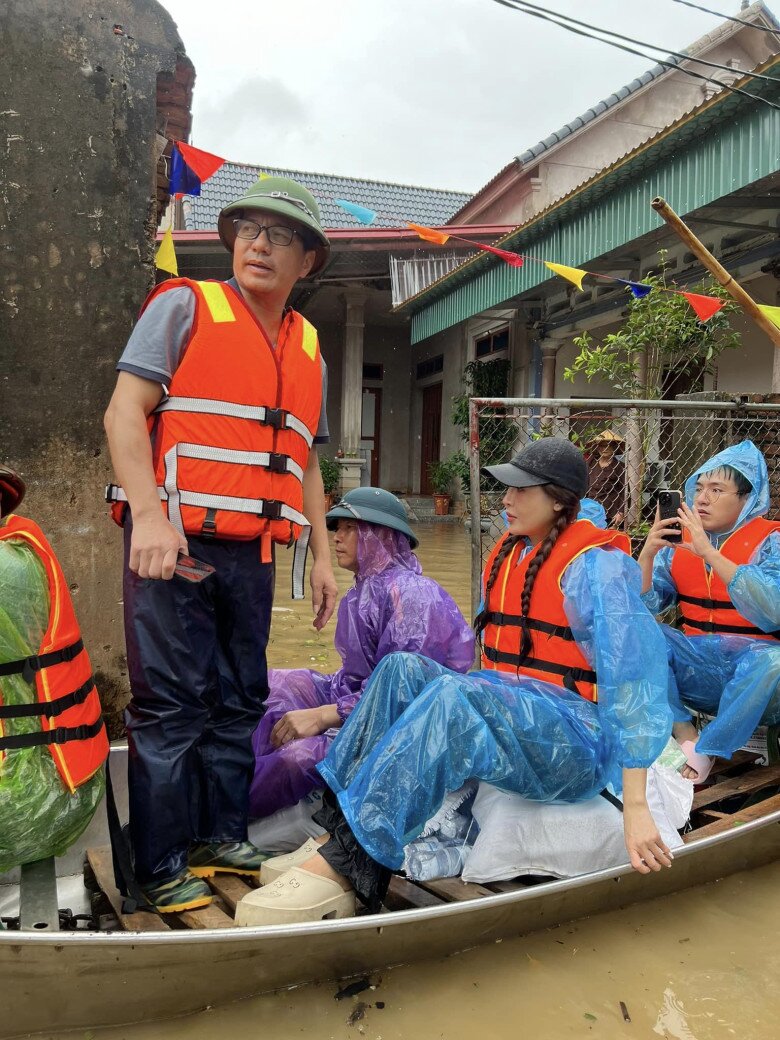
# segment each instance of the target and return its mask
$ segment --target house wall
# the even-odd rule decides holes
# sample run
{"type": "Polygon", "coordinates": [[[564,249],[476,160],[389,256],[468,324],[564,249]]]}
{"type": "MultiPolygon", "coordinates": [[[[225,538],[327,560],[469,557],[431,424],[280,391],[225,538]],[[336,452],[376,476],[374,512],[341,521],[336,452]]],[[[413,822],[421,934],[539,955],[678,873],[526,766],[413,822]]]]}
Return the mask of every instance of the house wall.
{"type": "Polygon", "coordinates": [[[184,50],[171,16],[154,0],[76,0],[66,7],[55,0],[4,0],[0,7],[3,162],[0,171],[0,273],[3,283],[3,304],[0,308],[0,368],[4,376],[0,420],[0,459],[20,469],[30,489],[21,511],[39,521],[51,540],[67,575],[101,695],[109,711],[125,699],[127,686],[121,611],[121,536],[107,518],[102,489],[112,475],[101,420],[115,380],[115,363],[145,295],[154,283],[153,255],[156,220],[157,75],[173,76],[184,50]]]}

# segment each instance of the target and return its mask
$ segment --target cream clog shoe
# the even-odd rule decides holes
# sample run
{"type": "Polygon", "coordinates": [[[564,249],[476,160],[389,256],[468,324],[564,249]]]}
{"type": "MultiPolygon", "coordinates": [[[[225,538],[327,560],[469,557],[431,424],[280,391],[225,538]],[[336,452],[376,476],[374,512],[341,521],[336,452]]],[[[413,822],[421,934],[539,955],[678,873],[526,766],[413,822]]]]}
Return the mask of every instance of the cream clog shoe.
{"type": "Polygon", "coordinates": [[[244,896],[236,906],[235,918],[237,925],[246,926],[278,925],[336,919],[354,916],[356,911],[354,891],[345,892],[337,882],[297,867],[293,867],[271,883],[244,896]]]}
{"type": "Polygon", "coordinates": [[[302,846],[293,852],[270,858],[262,863],[260,869],[260,885],[267,885],[272,883],[293,867],[302,865],[319,851],[320,845],[315,838],[309,838],[302,846]]]}

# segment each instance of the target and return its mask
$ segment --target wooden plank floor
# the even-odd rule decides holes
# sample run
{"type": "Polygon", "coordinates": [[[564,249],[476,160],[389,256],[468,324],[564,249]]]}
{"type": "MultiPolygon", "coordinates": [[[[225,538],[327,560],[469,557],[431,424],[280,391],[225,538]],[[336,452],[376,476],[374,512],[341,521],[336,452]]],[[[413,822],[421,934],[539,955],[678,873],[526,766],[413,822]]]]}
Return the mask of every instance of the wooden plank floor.
{"type": "MultiPolygon", "coordinates": [[[[684,835],[684,842],[689,843],[727,831],[780,809],[780,766],[756,767],[755,756],[740,752],[731,761],[717,760],[710,775],[714,782],[700,788],[694,795],[691,830],[684,835]],[[724,811],[727,800],[731,811],[724,811]]],[[[98,885],[108,898],[121,929],[133,931],[165,930],[171,927],[197,930],[235,927],[234,914],[238,902],[256,886],[234,875],[223,874],[207,880],[215,896],[214,902],[206,908],[161,917],[147,912],[122,914],[122,900],[114,884],[112,860],[109,848],[88,849],[87,858],[98,885]]],[[[386,909],[392,911],[431,907],[479,899],[498,893],[522,891],[538,879],[513,879],[484,885],[464,882],[458,877],[419,882],[395,875],[391,879],[386,900],[386,909]]]]}

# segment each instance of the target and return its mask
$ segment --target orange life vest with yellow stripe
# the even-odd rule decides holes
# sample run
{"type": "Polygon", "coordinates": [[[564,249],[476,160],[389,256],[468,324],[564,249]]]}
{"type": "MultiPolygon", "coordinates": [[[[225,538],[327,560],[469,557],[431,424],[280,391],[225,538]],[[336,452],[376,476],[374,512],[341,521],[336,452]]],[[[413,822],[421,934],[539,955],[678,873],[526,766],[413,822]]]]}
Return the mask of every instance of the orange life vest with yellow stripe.
{"type": "Polygon", "coordinates": [[[0,757],[9,750],[41,745],[48,746],[64,783],[72,793],[99,769],[108,755],[109,745],[88,655],[84,648],[66,580],[54,552],[38,526],[27,518],[11,514],[0,523],[0,540],[22,541],[33,550],[45,568],[50,600],[48,625],[36,655],[0,664],[0,694],[4,676],[19,674],[29,683],[35,682],[38,703],[26,705],[6,705],[0,695],[0,757]],[[41,731],[25,734],[9,734],[11,719],[39,717],[41,731]]]}
{"type": "MultiPolygon", "coordinates": [[[[674,549],[669,573],[677,589],[682,629],[686,634],[719,633],[733,634],[766,639],[780,639],[780,632],[766,632],[756,627],[739,613],[731,602],[726,585],[715,572],[707,568],[702,558],[688,550],[674,549]]],[[[726,559],[738,565],[748,564],[759,546],[772,531],[780,530],[780,523],[758,517],[739,528],[728,537],[718,549],[726,559]]],[[[687,543],[691,540],[689,533],[684,530],[683,537],[687,543]]]]}
{"type": "MultiPolygon", "coordinates": [[[[154,468],[163,510],[172,524],[186,534],[243,540],[269,536],[272,541],[289,544],[309,525],[303,513],[303,477],[319,420],[322,401],[321,359],[316,329],[296,311],[286,311],[275,348],[239,293],[226,283],[181,278],[164,281],[149,295],[142,311],[160,294],[186,285],[196,295],[196,309],[190,337],[167,394],[150,418],[154,468]]],[[[110,486],[109,496],[112,501],[126,500],[121,490],[110,486]]]]}
{"type": "MultiPolygon", "coordinates": [[[[561,584],[565,570],[579,556],[590,548],[612,546],[627,552],[631,549],[628,537],[620,531],[598,529],[587,519],[571,523],[558,538],[549,556],[537,573],[531,596],[527,623],[532,642],[531,654],[521,664],[519,655],[522,638],[520,608],[522,592],[528,567],[539,549],[539,544],[518,563],[518,558],[525,544],[521,539],[504,559],[485,604],[488,622],[482,634],[483,644],[482,667],[527,675],[567,688],[591,701],[598,700],[596,674],[575,641],[564,608],[564,599],[561,584]]],[[[487,575],[506,540],[508,533],[494,547],[485,567],[487,575]]]]}

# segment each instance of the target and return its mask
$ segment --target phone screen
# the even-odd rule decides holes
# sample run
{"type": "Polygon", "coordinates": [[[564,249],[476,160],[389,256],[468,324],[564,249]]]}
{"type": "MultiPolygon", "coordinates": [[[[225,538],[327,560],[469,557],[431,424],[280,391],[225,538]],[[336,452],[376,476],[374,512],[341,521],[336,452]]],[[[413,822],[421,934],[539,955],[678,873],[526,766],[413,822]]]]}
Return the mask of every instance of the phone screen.
{"type": "MultiPolygon", "coordinates": [[[[659,514],[661,520],[672,519],[678,519],[678,511],[680,507],[681,499],[681,495],[679,491],[669,490],[661,490],[658,494],[659,514]]],[[[668,541],[678,543],[682,541],[682,532],[680,528],[669,527],[663,537],[668,541]]]]}

